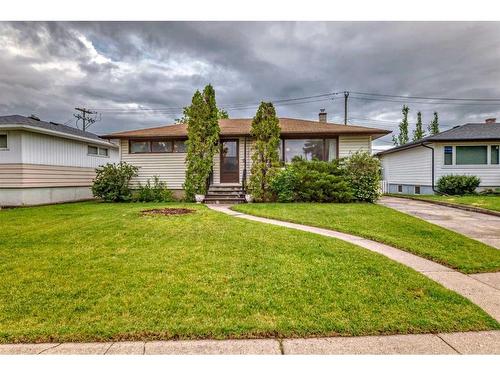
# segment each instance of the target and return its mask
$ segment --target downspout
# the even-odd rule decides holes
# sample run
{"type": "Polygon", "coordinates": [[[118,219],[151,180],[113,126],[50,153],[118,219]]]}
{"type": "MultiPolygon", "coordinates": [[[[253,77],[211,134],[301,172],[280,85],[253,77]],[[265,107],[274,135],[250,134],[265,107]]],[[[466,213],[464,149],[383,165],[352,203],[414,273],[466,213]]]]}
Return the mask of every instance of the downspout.
{"type": "Polygon", "coordinates": [[[434,193],[441,194],[435,188],[435,182],[434,184],[435,178],[435,163],[434,148],[429,146],[424,143],[422,143],[421,146],[427,148],[431,150],[432,154],[431,161],[432,159],[431,166],[431,171],[432,189],[434,193]]]}
{"type": "Polygon", "coordinates": [[[242,187],[244,192],[246,193],[246,185],[247,167],[247,139],[248,138],[244,137],[244,158],[243,160],[244,164],[242,180],[242,187]]]}

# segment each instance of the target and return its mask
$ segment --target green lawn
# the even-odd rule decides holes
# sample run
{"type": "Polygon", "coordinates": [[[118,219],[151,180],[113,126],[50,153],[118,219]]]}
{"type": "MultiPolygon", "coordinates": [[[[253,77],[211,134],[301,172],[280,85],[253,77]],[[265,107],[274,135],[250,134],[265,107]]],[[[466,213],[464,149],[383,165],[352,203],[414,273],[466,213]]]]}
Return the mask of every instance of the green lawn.
{"type": "Polygon", "coordinates": [[[439,201],[464,205],[472,206],[491,210],[496,211],[500,211],[500,195],[476,195],[454,196],[428,195],[423,195],[415,196],[411,196],[411,198],[420,198],[422,199],[439,201]]]}
{"type": "Polygon", "coordinates": [[[275,203],[271,204],[251,204],[234,206],[234,210],[256,215],[337,230],[382,242],[416,254],[454,268],[465,273],[500,271],[500,251],[494,248],[459,234],[414,217],[380,205],[359,203],[345,204],[318,204],[310,203],[284,204],[275,203]]]}
{"type": "Polygon", "coordinates": [[[167,205],[151,204],[124,204],[79,203],[0,211],[0,342],[80,341],[137,339],[324,336],[331,335],[354,335],[499,329],[500,325],[473,304],[412,270],[379,255],[341,241],[312,234],[229,217],[201,206],[175,204],[170,206],[195,208],[195,213],[176,217],[140,216],[141,209],[167,205]]]}

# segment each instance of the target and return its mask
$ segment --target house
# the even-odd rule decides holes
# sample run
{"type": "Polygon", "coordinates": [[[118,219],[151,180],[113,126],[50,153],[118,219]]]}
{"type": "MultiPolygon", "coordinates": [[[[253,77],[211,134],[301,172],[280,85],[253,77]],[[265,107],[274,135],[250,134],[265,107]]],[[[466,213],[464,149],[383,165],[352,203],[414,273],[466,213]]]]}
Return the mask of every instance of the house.
{"type": "MultiPolygon", "coordinates": [[[[176,194],[181,196],[186,172],[185,162],[186,154],[187,127],[184,123],[115,133],[103,136],[103,138],[117,141],[120,145],[120,160],[139,167],[138,176],[131,181],[132,187],[143,183],[157,175],[176,194]]],[[[347,156],[359,150],[371,152],[371,144],[373,140],[390,133],[386,130],[357,126],[328,123],[326,111],[319,114],[319,121],[312,121],[289,118],[279,118],[281,130],[280,159],[288,163],[294,156],[301,156],[307,159],[317,158],[321,160],[330,160],[347,156]]],[[[242,199],[251,168],[254,143],[250,133],[252,118],[224,119],[219,121],[220,131],[220,152],[216,154],[213,160],[213,172],[210,182],[210,188],[206,201],[216,201],[233,196],[234,200],[242,199]]]]}
{"type": "Polygon", "coordinates": [[[500,123],[496,123],[496,119],[487,119],[485,123],[470,123],[456,127],[432,136],[428,136],[416,142],[409,143],[378,153],[381,160],[383,171],[383,177],[389,193],[417,194],[434,194],[437,182],[441,176],[452,174],[467,175],[475,175],[481,179],[480,190],[500,187],[500,170],[499,157],[500,135],[500,123]]]}
{"type": "Polygon", "coordinates": [[[42,121],[35,116],[29,117],[17,115],[11,116],[0,116],[0,206],[17,206],[43,204],[83,200],[92,198],[90,187],[95,174],[95,168],[103,164],[119,161],[119,146],[100,138],[95,134],[52,122],[42,121]]]}

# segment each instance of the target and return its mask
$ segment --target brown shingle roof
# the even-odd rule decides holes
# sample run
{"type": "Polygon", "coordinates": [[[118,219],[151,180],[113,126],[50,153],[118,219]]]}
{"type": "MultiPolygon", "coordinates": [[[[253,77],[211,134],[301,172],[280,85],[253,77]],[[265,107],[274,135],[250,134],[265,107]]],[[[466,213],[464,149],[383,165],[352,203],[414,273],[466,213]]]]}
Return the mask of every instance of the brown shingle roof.
{"type": "MultiPolygon", "coordinates": [[[[280,118],[279,122],[281,129],[281,134],[287,136],[316,135],[314,136],[343,135],[370,135],[375,139],[390,133],[390,131],[381,129],[350,125],[343,125],[331,123],[322,123],[322,122],[288,118],[280,118]]],[[[186,124],[175,124],[165,126],[135,130],[114,133],[102,136],[102,138],[114,139],[121,138],[141,138],[164,137],[177,137],[181,138],[187,136],[186,124]]],[[[221,119],[219,122],[222,137],[250,135],[250,131],[252,120],[250,117],[245,119],[221,119]]]]}

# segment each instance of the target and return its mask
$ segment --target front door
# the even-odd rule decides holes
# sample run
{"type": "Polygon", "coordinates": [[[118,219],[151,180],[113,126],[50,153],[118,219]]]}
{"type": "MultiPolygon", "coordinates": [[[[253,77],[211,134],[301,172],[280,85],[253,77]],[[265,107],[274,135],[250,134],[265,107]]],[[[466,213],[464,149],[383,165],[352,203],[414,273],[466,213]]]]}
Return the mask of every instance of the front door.
{"type": "Polygon", "coordinates": [[[220,182],[223,183],[239,183],[239,147],[238,140],[222,140],[221,143],[220,166],[220,175],[221,173],[220,182]]]}

